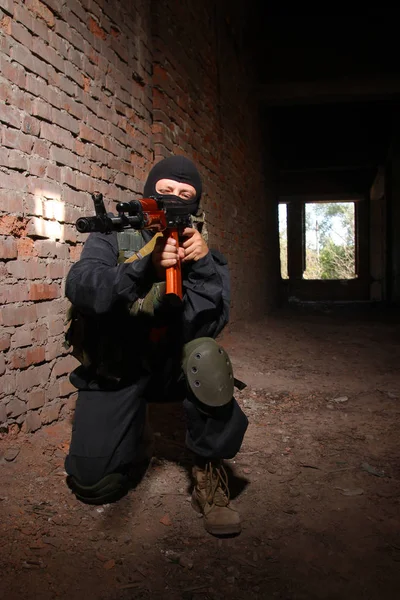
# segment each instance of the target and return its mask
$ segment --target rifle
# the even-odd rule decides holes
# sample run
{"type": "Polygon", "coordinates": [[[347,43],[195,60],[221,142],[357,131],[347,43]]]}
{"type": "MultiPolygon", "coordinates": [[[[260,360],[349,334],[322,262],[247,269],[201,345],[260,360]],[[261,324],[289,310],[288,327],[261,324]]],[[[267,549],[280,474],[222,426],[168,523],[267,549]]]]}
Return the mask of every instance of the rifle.
{"type": "MultiPolygon", "coordinates": [[[[179,234],[186,227],[190,227],[192,223],[189,207],[171,199],[167,196],[157,196],[116,204],[117,215],[107,214],[104,204],[102,193],[93,193],[92,198],[95,210],[95,216],[89,217],[82,217],[77,220],[75,225],[77,230],[81,233],[99,232],[108,234],[114,231],[121,231],[131,228],[138,230],[145,229],[156,232],[163,232],[165,238],[170,237],[176,240],[177,247],[179,247],[179,234]]],[[[166,269],[166,294],[172,299],[182,300],[182,280],[180,259],[175,265],[166,269]]]]}

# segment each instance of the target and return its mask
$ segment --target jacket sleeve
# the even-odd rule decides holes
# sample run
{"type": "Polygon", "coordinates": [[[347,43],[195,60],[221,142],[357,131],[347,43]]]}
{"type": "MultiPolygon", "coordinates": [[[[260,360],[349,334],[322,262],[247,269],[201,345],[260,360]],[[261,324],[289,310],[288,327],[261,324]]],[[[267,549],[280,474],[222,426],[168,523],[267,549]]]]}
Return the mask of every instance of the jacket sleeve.
{"type": "Polygon", "coordinates": [[[191,263],[184,275],[183,281],[184,293],[183,327],[184,341],[187,342],[198,337],[216,337],[228,322],[229,318],[230,292],[230,280],[227,262],[224,256],[216,250],[211,250],[206,256],[198,261],[191,263]]]}
{"type": "Polygon", "coordinates": [[[80,260],[71,267],[66,282],[66,295],[73,304],[85,312],[93,314],[103,314],[109,311],[118,300],[132,302],[144,295],[154,282],[155,275],[150,255],[136,261],[129,263],[118,264],[118,247],[117,236],[114,232],[109,234],[94,233],[90,234],[84,246],[80,260]]]}

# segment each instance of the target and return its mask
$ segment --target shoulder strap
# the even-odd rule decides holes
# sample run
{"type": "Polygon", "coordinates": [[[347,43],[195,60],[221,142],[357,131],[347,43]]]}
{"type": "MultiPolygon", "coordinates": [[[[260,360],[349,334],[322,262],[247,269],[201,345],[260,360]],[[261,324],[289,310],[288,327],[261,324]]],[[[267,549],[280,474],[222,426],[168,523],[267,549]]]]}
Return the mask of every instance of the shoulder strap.
{"type": "Polygon", "coordinates": [[[157,233],[151,238],[147,244],[143,245],[144,241],[140,231],[129,230],[117,233],[119,252],[119,257],[118,262],[131,262],[140,259],[149,254],[153,251],[157,238],[163,234],[161,233],[157,233]]]}

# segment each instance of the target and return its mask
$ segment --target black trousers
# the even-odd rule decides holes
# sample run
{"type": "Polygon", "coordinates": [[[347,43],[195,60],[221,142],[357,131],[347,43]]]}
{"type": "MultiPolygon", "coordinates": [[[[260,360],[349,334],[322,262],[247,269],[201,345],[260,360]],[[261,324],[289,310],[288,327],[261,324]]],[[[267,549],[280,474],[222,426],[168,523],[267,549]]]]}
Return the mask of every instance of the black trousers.
{"type": "Polygon", "coordinates": [[[75,477],[82,485],[93,485],[109,474],[123,471],[135,461],[144,426],[147,402],[160,402],[174,400],[182,401],[187,423],[186,446],[196,454],[206,459],[232,458],[240,449],[248,423],[247,418],[234,398],[224,407],[212,408],[199,403],[192,395],[178,364],[167,369],[150,373],[143,373],[135,382],[120,388],[105,388],[86,373],[83,367],[79,367],[71,375],[71,382],[79,390],[74,419],[70,449],[65,462],[66,473],[75,477]]]}

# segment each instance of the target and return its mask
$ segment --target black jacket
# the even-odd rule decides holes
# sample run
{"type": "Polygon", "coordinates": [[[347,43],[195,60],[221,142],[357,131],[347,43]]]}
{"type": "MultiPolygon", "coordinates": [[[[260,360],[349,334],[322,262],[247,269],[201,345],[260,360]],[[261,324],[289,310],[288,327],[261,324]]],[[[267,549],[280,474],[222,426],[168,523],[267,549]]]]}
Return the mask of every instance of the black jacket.
{"type": "MultiPolygon", "coordinates": [[[[73,305],[85,314],[92,325],[91,336],[94,341],[95,336],[94,331],[107,331],[109,347],[119,347],[125,352],[129,352],[132,359],[132,348],[143,348],[150,329],[155,323],[146,323],[135,317],[130,316],[127,306],[139,298],[144,297],[151,287],[157,280],[150,255],[131,263],[118,264],[118,245],[116,233],[107,234],[91,233],[86,241],[80,260],[71,267],[66,283],[66,294],[73,305]]],[[[229,272],[226,260],[218,251],[211,250],[206,256],[198,261],[182,265],[183,291],[183,303],[180,309],[165,311],[162,318],[170,333],[175,345],[181,345],[193,339],[205,336],[215,338],[227,323],[229,318],[230,288],[229,272]]],[[[149,237],[149,232],[142,232],[145,244],[149,237]]],[[[134,354],[140,354],[140,350],[136,350],[134,354]]]]}

